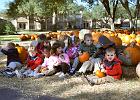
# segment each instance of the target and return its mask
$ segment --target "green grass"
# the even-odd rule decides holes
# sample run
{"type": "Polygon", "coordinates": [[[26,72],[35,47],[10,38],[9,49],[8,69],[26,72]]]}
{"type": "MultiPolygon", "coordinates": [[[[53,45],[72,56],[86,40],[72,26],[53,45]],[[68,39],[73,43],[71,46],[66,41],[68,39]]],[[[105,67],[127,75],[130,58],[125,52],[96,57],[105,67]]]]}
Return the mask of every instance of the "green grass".
{"type": "Polygon", "coordinates": [[[19,39],[18,35],[0,35],[0,41],[20,41],[20,37],[19,39]]]}

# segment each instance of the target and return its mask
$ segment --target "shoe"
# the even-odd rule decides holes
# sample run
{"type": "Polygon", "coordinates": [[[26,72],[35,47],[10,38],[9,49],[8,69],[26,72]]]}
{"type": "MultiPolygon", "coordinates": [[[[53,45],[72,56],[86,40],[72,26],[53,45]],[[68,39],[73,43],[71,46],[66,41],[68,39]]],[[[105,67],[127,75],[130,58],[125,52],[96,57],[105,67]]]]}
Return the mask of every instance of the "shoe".
{"type": "Polygon", "coordinates": [[[95,84],[95,83],[90,81],[87,76],[84,75],[85,80],[89,83],[87,84],[90,84],[90,86],[94,86],[95,84]]]}
{"type": "Polygon", "coordinates": [[[42,73],[37,73],[37,74],[33,76],[36,78],[40,78],[46,75],[42,73]]]}
{"type": "Polygon", "coordinates": [[[84,73],[82,72],[76,72],[75,75],[76,76],[84,75],[84,73]]]}
{"type": "Polygon", "coordinates": [[[17,78],[23,78],[23,76],[21,72],[17,70],[15,70],[15,75],[16,73],[17,78]]]}
{"type": "Polygon", "coordinates": [[[65,78],[65,74],[63,72],[57,77],[64,79],[65,78]]]}

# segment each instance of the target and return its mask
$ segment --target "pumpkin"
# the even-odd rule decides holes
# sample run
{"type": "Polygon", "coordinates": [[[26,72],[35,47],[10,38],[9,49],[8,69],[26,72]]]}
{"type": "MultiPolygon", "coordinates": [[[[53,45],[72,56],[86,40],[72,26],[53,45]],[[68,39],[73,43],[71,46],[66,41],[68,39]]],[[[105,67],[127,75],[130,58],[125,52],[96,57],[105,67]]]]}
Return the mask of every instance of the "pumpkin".
{"type": "Polygon", "coordinates": [[[131,61],[132,65],[137,65],[140,61],[140,47],[136,45],[137,44],[133,42],[126,47],[128,48],[125,48],[124,53],[128,52],[127,53],[127,54],[129,57],[131,61]]]}
{"type": "Polygon", "coordinates": [[[97,70],[95,73],[95,75],[99,77],[100,78],[105,77],[105,73],[100,71],[101,70],[97,70]]]}
{"type": "Polygon", "coordinates": [[[40,69],[41,74],[42,73],[46,71],[47,69],[47,67],[44,67],[40,69]]]}
{"type": "Polygon", "coordinates": [[[140,61],[136,67],[136,72],[139,78],[140,78],[140,61]]]}
{"type": "Polygon", "coordinates": [[[35,40],[35,38],[33,34],[31,37],[31,40],[35,40]]]}
{"type": "Polygon", "coordinates": [[[20,59],[22,64],[24,64],[27,58],[27,54],[28,55],[26,48],[25,50],[25,47],[18,45],[16,45],[17,51],[18,49],[19,57],[20,59]]]}
{"type": "Polygon", "coordinates": [[[136,34],[130,34],[130,35],[133,40],[136,36],[136,34]]]}
{"type": "Polygon", "coordinates": [[[128,44],[130,43],[131,37],[130,35],[125,35],[124,38],[123,38],[125,43],[128,44]]]}
{"type": "Polygon", "coordinates": [[[82,63],[88,60],[89,60],[90,55],[89,54],[88,52],[83,52],[83,54],[79,56],[79,61],[82,63]]]}
{"type": "Polygon", "coordinates": [[[122,45],[122,41],[119,37],[115,36],[110,36],[109,39],[110,41],[114,42],[116,46],[121,46],[122,45]]]}
{"type": "Polygon", "coordinates": [[[23,34],[20,35],[20,40],[23,41],[27,40],[27,37],[23,34]]]}
{"type": "Polygon", "coordinates": [[[136,39],[135,39],[138,44],[140,44],[140,36],[137,36],[136,39]]]}
{"type": "Polygon", "coordinates": [[[100,32],[92,32],[92,39],[95,45],[96,43],[97,45],[99,37],[102,35],[100,32]]]}

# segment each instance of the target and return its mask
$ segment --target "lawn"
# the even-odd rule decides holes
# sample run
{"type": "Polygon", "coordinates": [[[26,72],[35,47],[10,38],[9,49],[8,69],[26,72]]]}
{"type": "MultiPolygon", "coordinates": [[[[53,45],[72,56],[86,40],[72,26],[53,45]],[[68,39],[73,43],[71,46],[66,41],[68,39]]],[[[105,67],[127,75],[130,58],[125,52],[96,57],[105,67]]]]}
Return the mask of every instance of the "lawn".
{"type": "Polygon", "coordinates": [[[20,41],[20,39],[18,35],[0,35],[0,41],[20,41]]]}

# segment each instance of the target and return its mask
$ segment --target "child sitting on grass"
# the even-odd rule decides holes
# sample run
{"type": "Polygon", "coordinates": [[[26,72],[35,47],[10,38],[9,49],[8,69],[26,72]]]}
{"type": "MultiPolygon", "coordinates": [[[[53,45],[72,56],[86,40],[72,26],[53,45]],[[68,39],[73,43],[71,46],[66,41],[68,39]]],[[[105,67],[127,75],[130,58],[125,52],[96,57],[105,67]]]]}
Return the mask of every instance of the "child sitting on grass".
{"type": "Polygon", "coordinates": [[[50,46],[46,46],[45,48],[44,46],[44,51],[42,52],[45,57],[44,60],[44,62],[35,69],[34,73],[34,77],[37,78],[41,77],[45,75],[46,70],[48,70],[48,66],[50,54],[51,47],[50,46]]]}
{"type": "MultiPolygon", "coordinates": [[[[92,35],[89,33],[87,34],[85,34],[84,37],[84,41],[81,42],[79,47],[79,51],[77,52],[79,52],[79,56],[82,55],[83,52],[88,52],[90,56],[90,57],[95,54],[96,50],[96,47],[93,43],[92,39],[92,35]]],[[[79,61],[79,57],[76,57],[74,60],[74,62],[70,71],[71,74],[74,74],[77,69],[78,65],[80,62],[79,61]]],[[[80,74],[79,72],[78,74],[80,74]]],[[[77,73],[76,72],[76,74],[77,74],[77,73]]]]}
{"type": "Polygon", "coordinates": [[[2,70],[1,73],[2,74],[5,76],[10,77],[14,76],[15,75],[14,71],[17,69],[20,69],[22,66],[19,56],[19,54],[16,48],[15,49],[15,44],[11,42],[9,43],[8,43],[6,47],[1,49],[1,52],[6,55],[7,55],[7,64],[6,69],[2,70]]]}
{"type": "Polygon", "coordinates": [[[21,78],[22,77],[26,77],[31,76],[29,77],[34,76],[34,71],[38,66],[42,64],[43,60],[42,61],[42,56],[39,55],[41,54],[38,54],[35,48],[36,47],[29,47],[28,50],[29,55],[27,59],[27,63],[26,67],[22,69],[18,72],[16,72],[17,76],[17,77],[21,78]]]}
{"type": "Polygon", "coordinates": [[[113,82],[120,79],[122,74],[121,62],[116,56],[115,49],[111,47],[109,49],[108,47],[105,51],[105,57],[103,61],[103,65],[105,69],[104,71],[106,75],[105,77],[100,78],[96,76],[85,76],[85,79],[91,84],[89,85],[99,84],[103,84],[109,82],[113,82]]]}

